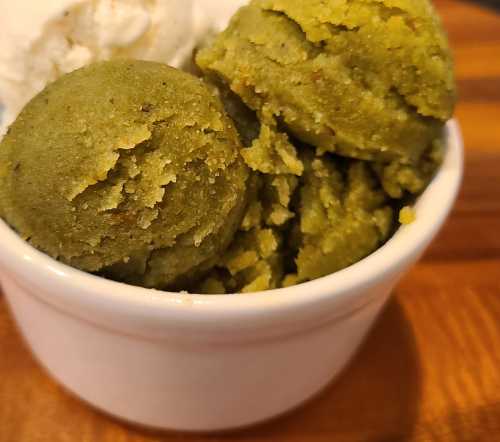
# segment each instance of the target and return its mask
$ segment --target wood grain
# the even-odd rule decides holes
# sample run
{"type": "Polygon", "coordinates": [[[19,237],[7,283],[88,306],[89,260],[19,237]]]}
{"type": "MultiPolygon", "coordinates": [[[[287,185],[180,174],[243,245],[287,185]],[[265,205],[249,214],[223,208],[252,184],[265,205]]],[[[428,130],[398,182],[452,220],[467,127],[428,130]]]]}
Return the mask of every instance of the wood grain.
{"type": "Polygon", "coordinates": [[[291,415],[269,424],[237,434],[208,437],[149,433],[129,427],[99,414],[64,392],[40,369],[23,344],[0,297],[0,442],[143,442],[196,441],[343,442],[358,441],[377,442],[410,441],[500,441],[500,116],[500,16],[490,10],[455,0],[442,0],[435,2],[442,14],[454,49],[461,100],[457,113],[463,128],[467,150],[467,172],[459,201],[449,222],[426,256],[400,284],[391,303],[364,347],[345,375],[321,397],[291,415]]]}

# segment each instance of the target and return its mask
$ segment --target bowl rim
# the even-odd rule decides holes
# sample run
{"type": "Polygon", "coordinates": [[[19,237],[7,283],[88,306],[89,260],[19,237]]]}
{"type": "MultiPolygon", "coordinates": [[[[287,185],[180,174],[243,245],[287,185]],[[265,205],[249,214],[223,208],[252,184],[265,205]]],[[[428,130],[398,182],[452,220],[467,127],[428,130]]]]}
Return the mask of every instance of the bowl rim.
{"type": "MultiPolygon", "coordinates": [[[[6,223],[0,220],[0,235],[2,246],[0,250],[0,265],[4,272],[15,274],[17,282],[39,287],[50,287],[61,286],[65,290],[54,290],[54,297],[66,304],[109,305],[126,310],[135,309],[143,314],[157,315],[181,313],[187,306],[191,312],[212,313],[217,317],[224,318],[231,312],[251,312],[255,314],[264,314],[274,310],[293,309],[334,298],[343,302],[352,293],[381,281],[389,274],[394,275],[405,265],[413,263],[434,237],[446,219],[456,199],[463,176],[463,142],[458,122],[453,119],[446,124],[447,150],[442,166],[426,190],[419,198],[416,204],[417,220],[412,224],[401,227],[387,243],[364,259],[343,270],[321,278],[290,287],[242,294],[206,295],[169,292],[143,288],[113,281],[78,270],[59,262],[37,250],[19,237],[6,223]]],[[[40,294],[49,303],[47,296],[40,294]]]]}

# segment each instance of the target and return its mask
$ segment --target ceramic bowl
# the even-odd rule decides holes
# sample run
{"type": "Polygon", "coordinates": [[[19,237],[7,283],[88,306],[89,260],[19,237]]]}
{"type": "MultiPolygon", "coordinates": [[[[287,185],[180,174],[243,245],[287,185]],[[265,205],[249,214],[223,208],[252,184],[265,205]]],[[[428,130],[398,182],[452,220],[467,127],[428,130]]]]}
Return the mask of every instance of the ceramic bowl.
{"type": "Polygon", "coordinates": [[[463,167],[463,147],[457,123],[452,120],[447,126],[447,150],[443,166],[416,205],[417,220],[402,228],[380,249],[362,261],[342,271],[320,279],[293,287],[260,293],[212,296],[169,293],[139,288],[103,279],[68,267],[39,252],[22,240],[4,223],[0,222],[0,280],[10,308],[27,343],[38,360],[59,383],[91,405],[121,419],[153,428],[188,431],[214,431],[238,428],[270,419],[296,407],[319,392],[346,367],[371,328],[389,298],[394,286],[420,257],[445,221],[455,201],[461,180],[463,167]]]}

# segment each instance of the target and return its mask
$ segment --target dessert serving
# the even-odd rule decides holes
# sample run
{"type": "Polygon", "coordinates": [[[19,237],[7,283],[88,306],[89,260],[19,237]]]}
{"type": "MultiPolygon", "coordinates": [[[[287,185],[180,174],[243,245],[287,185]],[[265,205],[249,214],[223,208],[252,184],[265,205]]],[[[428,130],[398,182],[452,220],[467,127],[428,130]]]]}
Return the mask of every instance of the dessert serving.
{"type": "MultiPolygon", "coordinates": [[[[0,43],[0,94],[6,134],[0,141],[0,290],[29,348],[51,376],[67,390],[105,413],[148,428],[200,432],[240,429],[284,414],[322,392],[348,365],[374,325],[400,279],[418,261],[447,218],[456,199],[463,172],[463,147],[457,121],[450,120],[455,102],[452,62],[445,35],[430,0],[45,0],[0,1],[8,19],[0,43]]],[[[343,402],[332,389],[332,400],[343,402]]]]}
{"type": "Polygon", "coordinates": [[[27,106],[10,129],[0,148],[0,196],[2,216],[31,244],[65,263],[90,272],[98,272],[128,281],[153,287],[168,286],[183,278],[194,278],[206,268],[229,243],[239,223],[246,204],[247,170],[239,154],[240,146],[236,131],[217,100],[202,81],[188,74],[159,63],[136,61],[114,61],[98,63],[71,73],[49,86],[27,106]]]}
{"type": "Polygon", "coordinates": [[[294,285],[331,274],[363,259],[384,244],[402,223],[411,222],[414,215],[407,206],[425,189],[439,167],[443,154],[443,126],[453,113],[455,94],[451,56],[438,18],[428,0],[326,2],[317,0],[254,0],[237,12],[224,32],[205,41],[195,55],[199,78],[159,63],[121,59],[97,63],[62,76],[30,101],[9,129],[0,146],[0,216],[33,246],[66,264],[111,279],[149,288],[212,294],[255,292],[294,285]]]}

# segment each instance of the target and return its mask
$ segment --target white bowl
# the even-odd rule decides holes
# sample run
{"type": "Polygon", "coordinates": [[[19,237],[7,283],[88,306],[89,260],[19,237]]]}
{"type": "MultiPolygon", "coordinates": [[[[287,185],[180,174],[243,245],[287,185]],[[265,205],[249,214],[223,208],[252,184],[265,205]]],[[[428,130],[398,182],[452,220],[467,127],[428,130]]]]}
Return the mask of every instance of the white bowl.
{"type": "Polygon", "coordinates": [[[447,152],[443,166],[416,206],[417,220],[412,224],[401,228],[386,245],[362,261],[338,273],[294,287],[253,294],[210,296],[179,294],[143,289],[102,279],[68,267],[39,252],[23,241],[6,225],[0,222],[0,278],[8,301],[22,333],[35,355],[53,377],[69,390],[97,408],[128,421],[154,428],[190,431],[210,431],[231,429],[257,423],[279,415],[297,406],[323,389],[349,362],[387,301],[394,286],[423,253],[444,222],[456,198],[463,171],[463,147],[457,122],[447,124],[447,152]]]}

